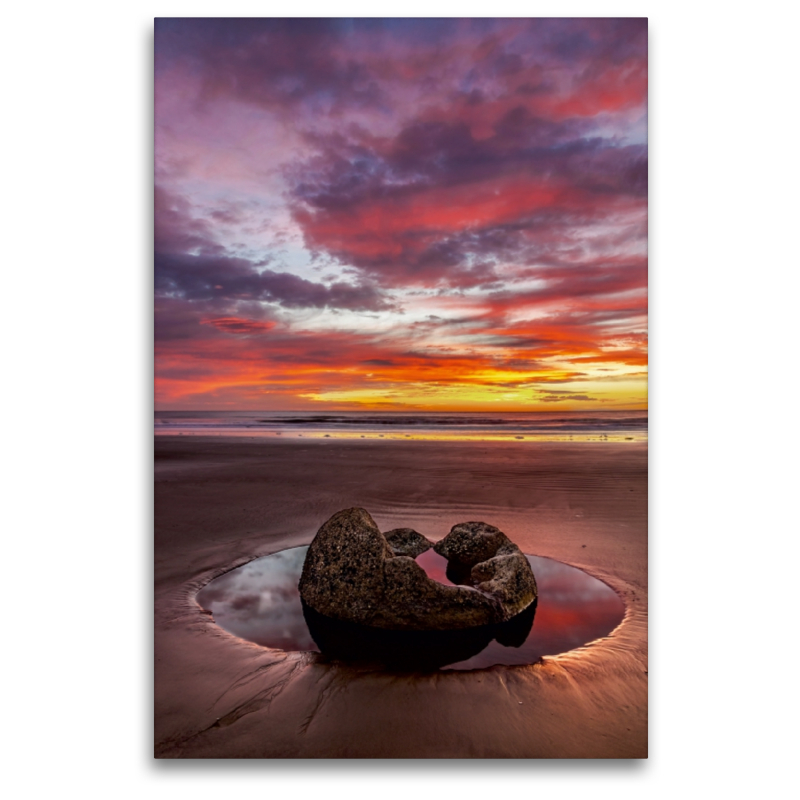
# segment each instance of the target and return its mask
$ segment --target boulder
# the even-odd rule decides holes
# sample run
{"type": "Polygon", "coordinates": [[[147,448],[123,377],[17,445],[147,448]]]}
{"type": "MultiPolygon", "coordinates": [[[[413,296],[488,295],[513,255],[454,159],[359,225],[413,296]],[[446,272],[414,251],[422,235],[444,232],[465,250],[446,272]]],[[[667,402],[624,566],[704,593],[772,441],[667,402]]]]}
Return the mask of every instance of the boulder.
{"type": "Polygon", "coordinates": [[[447,536],[433,547],[436,552],[448,559],[449,565],[448,574],[466,582],[478,589],[495,597],[500,601],[507,619],[525,609],[538,595],[535,579],[528,560],[515,544],[500,530],[483,522],[468,522],[455,525],[447,536]]]}
{"type": "Polygon", "coordinates": [[[448,558],[464,574],[463,585],[447,586],[430,579],[413,558],[431,547],[431,542],[410,528],[395,529],[384,536],[365,509],[353,508],[338,512],[322,526],[309,547],[299,585],[302,601],[312,609],[329,618],[387,630],[456,630],[505,622],[536,600],[536,584],[527,559],[501,531],[484,523],[463,523],[454,527],[448,536],[435,546],[436,551],[448,558]]]}
{"type": "Polygon", "coordinates": [[[452,565],[460,567],[467,566],[471,567],[496,555],[501,548],[508,545],[513,545],[503,532],[495,527],[482,522],[465,522],[453,526],[449,534],[434,546],[435,551],[446,558],[452,565]]]}
{"type": "Polygon", "coordinates": [[[329,519],[318,531],[307,552],[299,585],[301,598],[310,606],[321,613],[335,618],[368,624],[383,602],[384,588],[384,563],[393,557],[393,552],[370,515],[362,508],[351,508],[339,512],[329,519]]]}
{"type": "Polygon", "coordinates": [[[410,528],[398,528],[385,533],[384,536],[395,556],[400,555],[415,558],[422,553],[433,547],[433,543],[428,540],[421,534],[410,528]]]}

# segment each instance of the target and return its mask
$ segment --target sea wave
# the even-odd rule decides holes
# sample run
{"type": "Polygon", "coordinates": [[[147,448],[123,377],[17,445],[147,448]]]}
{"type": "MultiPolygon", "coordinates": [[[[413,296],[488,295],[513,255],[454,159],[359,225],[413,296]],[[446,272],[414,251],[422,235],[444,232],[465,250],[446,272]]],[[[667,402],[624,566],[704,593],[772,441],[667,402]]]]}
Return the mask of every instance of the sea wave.
{"type": "Polygon", "coordinates": [[[167,433],[180,430],[189,433],[257,433],[328,432],[342,435],[385,431],[389,434],[407,433],[453,435],[470,437],[483,433],[500,436],[592,434],[601,435],[630,432],[647,435],[648,413],[636,411],[602,412],[532,412],[511,414],[451,413],[344,412],[327,414],[295,412],[157,412],[155,416],[155,433],[167,433]]]}

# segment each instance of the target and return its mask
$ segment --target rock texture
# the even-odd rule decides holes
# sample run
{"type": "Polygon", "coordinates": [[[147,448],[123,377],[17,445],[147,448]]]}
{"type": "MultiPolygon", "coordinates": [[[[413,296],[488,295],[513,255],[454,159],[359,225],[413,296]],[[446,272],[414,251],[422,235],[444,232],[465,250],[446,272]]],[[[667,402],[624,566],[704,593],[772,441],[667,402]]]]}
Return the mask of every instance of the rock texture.
{"type": "Polygon", "coordinates": [[[422,553],[433,547],[433,543],[428,540],[421,534],[410,528],[398,528],[385,533],[384,536],[394,554],[415,558],[422,553]]]}
{"type": "Polygon", "coordinates": [[[372,518],[363,508],[351,508],[337,513],[320,528],[310,546],[306,556],[299,586],[301,598],[316,611],[335,618],[368,624],[383,603],[384,585],[384,563],[394,555],[372,518]]]}
{"type": "Polygon", "coordinates": [[[321,527],[308,550],[299,586],[302,601],[313,610],[332,619],[389,630],[455,630],[505,622],[531,604],[536,599],[536,585],[529,563],[516,546],[498,528],[477,522],[458,524],[434,549],[446,557],[463,578],[464,585],[448,586],[431,580],[413,558],[432,546],[424,536],[409,528],[395,529],[384,536],[365,509],[351,508],[337,513],[321,527]]]}

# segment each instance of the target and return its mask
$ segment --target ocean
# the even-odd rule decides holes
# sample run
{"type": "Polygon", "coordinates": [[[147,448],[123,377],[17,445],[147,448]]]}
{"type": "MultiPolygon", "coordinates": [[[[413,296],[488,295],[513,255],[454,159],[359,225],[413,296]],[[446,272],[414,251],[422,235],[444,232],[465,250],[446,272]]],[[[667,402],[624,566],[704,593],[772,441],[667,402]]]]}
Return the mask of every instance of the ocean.
{"type": "Polygon", "coordinates": [[[490,412],[421,412],[357,411],[328,413],[287,411],[282,412],[234,411],[159,411],[154,414],[155,435],[369,439],[412,439],[480,441],[500,440],[521,441],[594,441],[639,442],[647,440],[648,415],[646,411],[597,411],[496,413],[490,412]]]}

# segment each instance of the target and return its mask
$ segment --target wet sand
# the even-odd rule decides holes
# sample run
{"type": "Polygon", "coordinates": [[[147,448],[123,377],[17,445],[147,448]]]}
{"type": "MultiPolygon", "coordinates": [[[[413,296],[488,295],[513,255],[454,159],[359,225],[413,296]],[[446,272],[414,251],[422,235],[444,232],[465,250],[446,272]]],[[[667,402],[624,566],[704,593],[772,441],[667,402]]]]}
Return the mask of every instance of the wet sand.
{"type": "Polygon", "coordinates": [[[593,443],[282,440],[158,436],[155,442],[155,756],[165,758],[642,758],[647,756],[647,445],[643,443],[593,443]],[[317,653],[282,653],[239,640],[216,626],[194,601],[194,594],[213,577],[259,556],[310,542],[319,526],[336,511],[351,506],[364,506],[383,530],[410,525],[432,539],[442,538],[457,521],[483,520],[501,528],[527,553],[554,558],[579,567],[610,584],[627,604],[624,622],[609,636],[583,648],[530,665],[422,675],[392,674],[328,663],[317,653]]]}

